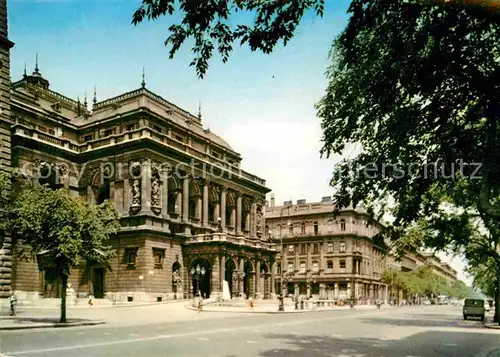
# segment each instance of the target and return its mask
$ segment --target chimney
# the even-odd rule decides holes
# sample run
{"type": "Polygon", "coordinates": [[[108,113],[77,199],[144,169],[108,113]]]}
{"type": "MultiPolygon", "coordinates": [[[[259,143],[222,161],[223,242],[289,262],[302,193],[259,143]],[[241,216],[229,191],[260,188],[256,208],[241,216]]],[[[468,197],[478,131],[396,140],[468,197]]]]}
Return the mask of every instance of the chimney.
{"type": "Polygon", "coordinates": [[[271,208],[273,208],[275,207],[275,198],[273,193],[271,196],[271,198],[270,202],[271,208]]]}
{"type": "Polygon", "coordinates": [[[298,206],[299,205],[302,204],[306,204],[306,199],[300,199],[298,200],[297,201],[298,206]]]}

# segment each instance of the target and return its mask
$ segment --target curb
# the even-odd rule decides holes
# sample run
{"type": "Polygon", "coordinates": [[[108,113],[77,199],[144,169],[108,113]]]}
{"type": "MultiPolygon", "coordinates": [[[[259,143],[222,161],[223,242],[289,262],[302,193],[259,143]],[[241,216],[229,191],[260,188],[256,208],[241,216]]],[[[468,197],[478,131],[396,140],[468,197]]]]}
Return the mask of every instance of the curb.
{"type": "MultiPolygon", "coordinates": [[[[240,311],[236,310],[221,310],[205,309],[201,312],[224,313],[237,313],[258,314],[292,314],[311,313],[320,312],[333,311],[356,310],[360,311],[365,310],[371,310],[373,309],[368,309],[364,308],[362,309],[351,308],[347,309],[324,309],[304,310],[278,311],[268,311],[244,310],[240,311]]],[[[190,305],[185,305],[186,309],[194,311],[198,311],[197,308],[190,305]]],[[[374,308],[373,310],[377,310],[374,308]]]]}
{"type": "MultiPolygon", "coordinates": [[[[97,309],[106,309],[121,308],[125,307],[128,308],[159,305],[164,305],[183,302],[187,301],[191,301],[191,299],[183,299],[181,300],[171,300],[160,302],[149,302],[132,304],[122,303],[114,304],[102,306],[95,306],[97,305],[89,306],[77,306],[66,306],[67,310],[97,309]]],[[[60,306],[47,306],[25,305],[19,305],[16,311],[20,312],[28,310],[60,310],[60,306]]],[[[1,305],[0,310],[10,311],[10,307],[4,307],[3,310],[1,305]]]]}
{"type": "Polygon", "coordinates": [[[489,324],[484,324],[484,327],[491,329],[500,329],[500,325],[497,323],[491,323],[489,324]]]}
{"type": "Polygon", "coordinates": [[[103,320],[88,320],[71,322],[63,323],[54,322],[44,323],[39,323],[36,325],[32,325],[28,324],[21,326],[2,326],[1,321],[4,320],[15,320],[19,319],[26,320],[32,320],[28,322],[37,323],[37,320],[41,320],[45,318],[40,318],[10,317],[6,317],[1,319],[0,320],[0,330],[22,330],[29,329],[52,328],[63,328],[68,327],[89,326],[105,324],[107,322],[103,320]]]}

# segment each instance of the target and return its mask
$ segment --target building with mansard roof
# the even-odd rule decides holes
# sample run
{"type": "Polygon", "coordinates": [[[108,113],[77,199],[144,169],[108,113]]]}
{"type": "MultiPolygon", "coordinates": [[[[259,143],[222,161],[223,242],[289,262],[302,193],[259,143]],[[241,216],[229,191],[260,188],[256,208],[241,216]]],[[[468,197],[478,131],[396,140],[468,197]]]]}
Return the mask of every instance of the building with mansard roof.
{"type": "MultiPolygon", "coordinates": [[[[6,4],[3,0],[0,7],[1,105],[0,128],[1,142],[0,169],[7,171],[16,166],[33,185],[43,184],[55,189],[64,189],[83,200],[98,204],[110,199],[121,216],[121,230],[111,241],[118,255],[110,261],[111,269],[88,262],[71,272],[69,281],[78,295],[120,301],[160,301],[191,296],[199,292],[207,297],[220,297],[224,289],[226,296],[240,295],[270,297],[274,286],[272,272],[276,251],[263,232],[265,194],[269,191],[264,180],[241,169],[241,156],[223,139],[203,126],[201,115],[193,115],[146,88],[144,77],[140,88],[99,102],[95,92],[91,103],[70,98],[53,90],[50,82],[37,65],[31,74],[25,72],[21,79],[11,83],[9,69],[9,51],[13,44],[8,40],[6,4]]],[[[23,242],[12,242],[6,237],[0,250],[0,292],[4,298],[14,289],[21,300],[61,296],[62,287],[55,269],[48,264],[29,263],[16,258],[23,242]]]]}
{"type": "Polygon", "coordinates": [[[283,288],[291,295],[312,296],[321,299],[341,301],[354,299],[360,301],[387,300],[387,286],[381,280],[382,273],[386,270],[387,246],[382,242],[376,242],[373,238],[379,231],[381,227],[379,223],[373,221],[361,207],[349,207],[334,214],[335,205],[330,196],[326,196],[319,202],[308,203],[304,200],[297,200],[296,204],[288,200],[281,206],[275,206],[274,197],[266,208],[266,234],[282,242],[282,250],[277,259],[277,269],[275,279],[279,288],[279,283],[284,275],[283,288]]]}

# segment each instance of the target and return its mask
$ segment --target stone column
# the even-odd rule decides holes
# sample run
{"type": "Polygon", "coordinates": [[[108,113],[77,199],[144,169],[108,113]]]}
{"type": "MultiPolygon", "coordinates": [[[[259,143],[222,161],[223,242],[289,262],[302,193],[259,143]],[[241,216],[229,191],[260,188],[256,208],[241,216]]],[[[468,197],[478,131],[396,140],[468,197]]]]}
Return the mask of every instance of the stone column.
{"type": "Polygon", "coordinates": [[[221,226],[224,231],[225,231],[226,223],[226,189],[225,187],[221,187],[220,206],[220,210],[221,226]]]}
{"type": "Polygon", "coordinates": [[[169,171],[165,168],[162,172],[162,210],[163,216],[169,217],[168,216],[168,199],[169,195],[168,188],[168,181],[169,171]]]}
{"type": "Polygon", "coordinates": [[[202,196],[198,196],[196,199],[196,203],[195,216],[199,221],[198,221],[201,225],[202,221],[203,217],[202,218],[203,212],[203,201],[202,196]]]}
{"type": "Polygon", "coordinates": [[[208,220],[209,214],[208,209],[209,205],[209,195],[208,186],[207,182],[203,182],[203,211],[202,209],[203,214],[203,218],[202,222],[203,226],[207,227],[209,224],[208,220]]]}
{"type": "Polygon", "coordinates": [[[230,224],[234,229],[236,232],[236,207],[231,207],[231,215],[230,224]]]}
{"type": "Polygon", "coordinates": [[[261,271],[260,272],[261,264],[260,260],[256,260],[255,264],[256,268],[255,275],[255,292],[256,294],[263,293],[263,291],[260,291],[260,281],[261,275],[260,277],[261,271]]]}
{"type": "Polygon", "coordinates": [[[87,187],[87,202],[91,204],[95,204],[95,198],[92,187],[90,185],[88,186],[87,187]]]}
{"type": "Polygon", "coordinates": [[[305,243],[307,248],[307,263],[306,261],[307,266],[307,270],[310,271],[312,268],[312,259],[311,252],[313,245],[309,243],[305,243]]]}
{"type": "Polygon", "coordinates": [[[175,212],[178,216],[178,220],[182,218],[182,216],[183,198],[182,191],[177,189],[176,194],[175,211],[175,212]]]}
{"type": "MultiPolygon", "coordinates": [[[[221,293],[223,293],[224,289],[225,274],[225,270],[226,258],[223,254],[221,257],[220,255],[220,279],[221,293]]],[[[231,278],[232,280],[232,277],[231,278]]]]}
{"type": "Polygon", "coordinates": [[[185,177],[183,180],[182,202],[182,221],[184,222],[188,222],[189,218],[189,178],[185,177]]]}
{"type": "Polygon", "coordinates": [[[242,199],[241,194],[238,193],[237,195],[236,204],[236,229],[236,233],[237,235],[241,235],[242,221],[242,199]]]}
{"type": "Polygon", "coordinates": [[[129,179],[127,178],[125,178],[123,182],[123,206],[121,211],[128,213],[130,209],[130,186],[129,179]]]}
{"type": "MultiPolygon", "coordinates": [[[[240,273],[243,273],[244,271],[244,259],[245,258],[241,257],[239,259],[239,269],[240,273]]],[[[239,290],[243,297],[244,290],[243,292],[244,285],[243,282],[243,279],[247,279],[247,276],[244,276],[239,283],[239,290]]]]}
{"type": "Polygon", "coordinates": [[[339,285],[336,281],[334,284],[334,299],[337,300],[339,299],[339,285]]]}
{"type": "Polygon", "coordinates": [[[214,263],[212,267],[211,274],[211,292],[210,297],[216,298],[216,299],[222,296],[222,289],[220,273],[220,257],[216,256],[213,260],[214,263]]]}
{"type": "Polygon", "coordinates": [[[320,242],[319,245],[319,250],[320,256],[318,264],[320,272],[324,269],[324,261],[323,263],[324,257],[324,242],[320,242]]]}
{"type": "Polygon", "coordinates": [[[255,238],[256,236],[256,214],[257,204],[254,202],[252,202],[251,207],[250,218],[249,222],[250,228],[250,236],[255,238]]]}
{"type": "Polygon", "coordinates": [[[352,295],[352,288],[351,283],[348,283],[347,286],[347,299],[350,299],[352,295]]]}
{"type": "Polygon", "coordinates": [[[151,206],[150,208],[151,202],[151,164],[149,160],[144,160],[141,165],[141,213],[147,213],[151,212],[151,206]]]}

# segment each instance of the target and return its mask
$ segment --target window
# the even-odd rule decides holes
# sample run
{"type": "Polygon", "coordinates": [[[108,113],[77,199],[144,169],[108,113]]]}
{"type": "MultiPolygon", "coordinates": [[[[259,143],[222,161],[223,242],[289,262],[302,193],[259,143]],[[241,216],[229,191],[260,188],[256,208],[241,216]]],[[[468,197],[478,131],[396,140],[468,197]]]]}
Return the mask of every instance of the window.
{"type": "Polygon", "coordinates": [[[301,247],[301,254],[303,255],[307,254],[307,246],[306,244],[302,244],[301,247]]]}
{"type": "Polygon", "coordinates": [[[163,132],[162,128],[156,125],[153,125],[153,128],[156,132],[161,133],[163,132]]]}
{"type": "Polygon", "coordinates": [[[129,124],[131,125],[127,125],[127,129],[125,130],[130,131],[134,130],[135,126],[134,124],[129,124]]]}
{"type": "Polygon", "coordinates": [[[341,231],[345,231],[346,229],[346,224],[345,219],[341,219],[340,222],[340,227],[341,231]]]}
{"type": "Polygon", "coordinates": [[[333,243],[328,243],[327,248],[327,253],[333,253],[333,243]]]}
{"type": "Polygon", "coordinates": [[[153,248],[154,267],[156,269],[163,269],[164,255],[164,251],[163,249],[153,248]]]}
{"type": "Polygon", "coordinates": [[[293,262],[288,262],[288,267],[287,271],[290,273],[292,273],[294,271],[294,267],[293,262]]]}
{"type": "Polygon", "coordinates": [[[51,128],[48,129],[49,134],[54,135],[55,135],[55,130],[51,128]]]}
{"type": "Polygon", "coordinates": [[[277,265],[277,274],[280,275],[281,275],[281,265],[279,262],[277,265]]]}
{"type": "Polygon", "coordinates": [[[346,261],[344,260],[340,260],[339,265],[340,271],[341,273],[345,273],[346,265],[346,261]]]}
{"type": "Polygon", "coordinates": [[[135,268],[136,266],[137,252],[138,248],[125,248],[125,262],[128,266],[130,268],[135,268]]]}
{"type": "Polygon", "coordinates": [[[306,232],[306,227],[304,222],[302,222],[301,225],[301,234],[305,234],[306,232]]]}
{"type": "MultiPolygon", "coordinates": [[[[179,141],[182,142],[184,141],[184,138],[178,135],[174,135],[174,138],[179,141]]],[[[216,157],[218,156],[213,155],[216,157]]]]}
{"type": "Polygon", "coordinates": [[[318,223],[316,220],[314,223],[314,233],[316,236],[319,232],[318,223]]]}
{"type": "Polygon", "coordinates": [[[306,272],[306,263],[304,262],[300,262],[300,268],[299,270],[300,274],[305,274],[306,272]]]}
{"type": "Polygon", "coordinates": [[[293,235],[293,224],[290,224],[289,229],[289,235],[293,235]]]}
{"type": "Polygon", "coordinates": [[[104,131],[104,135],[102,136],[106,137],[111,136],[113,134],[113,130],[111,129],[106,130],[104,131]]]}
{"type": "Polygon", "coordinates": [[[294,245],[289,245],[288,248],[288,252],[290,253],[294,253],[294,245]]]}
{"type": "Polygon", "coordinates": [[[280,224],[277,228],[277,234],[278,238],[281,238],[282,234],[282,228],[280,224]]]}
{"type": "Polygon", "coordinates": [[[333,262],[332,260],[328,260],[327,263],[327,268],[329,271],[333,270],[333,262]]]}
{"type": "Polygon", "coordinates": [[[312,264],[312,272],[316,273],[319,272],[319,263],[316,261],[315,260],[312,264]]]}
{"type": "Polygon", "coordinates": [[[93,136],[91,135],[87,135],[83,137],[85,138],[83,139],[85,142],[93,140],[93,136]]]}
{"type": "Polygon", "coordinates": [[[318,244],[314,244],[313,247],[313,254],[319,254],[319,246],[318,244]]]}
{"type": "Polygon", "coordinates": [[[344,242],[340,242],[340,248],[339,250],[341,253],[346,252],[346,243],[344,242]]]}

